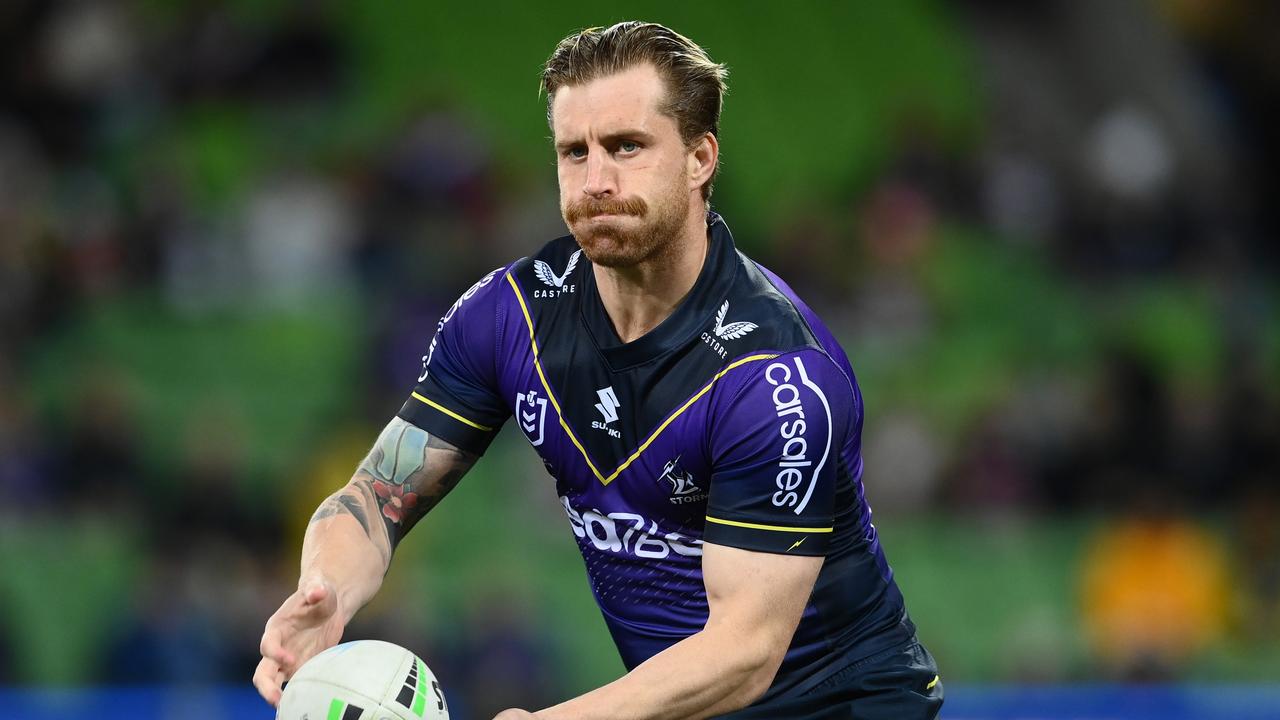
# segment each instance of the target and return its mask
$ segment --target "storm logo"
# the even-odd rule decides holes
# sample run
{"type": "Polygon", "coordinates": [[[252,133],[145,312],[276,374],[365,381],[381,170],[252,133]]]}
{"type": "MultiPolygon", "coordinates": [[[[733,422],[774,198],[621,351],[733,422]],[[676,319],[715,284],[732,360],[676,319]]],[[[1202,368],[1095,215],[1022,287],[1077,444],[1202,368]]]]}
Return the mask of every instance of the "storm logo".
{"type": "Polygon", "coordinates": [[[673,504],[686,504],[703,500],[708,496],[694,482],[693,475],[685,471],[679,466],[680,456],[666,463],[659,481],[666,481],[671,484],[671,496],[668,500],[673,504]]]}

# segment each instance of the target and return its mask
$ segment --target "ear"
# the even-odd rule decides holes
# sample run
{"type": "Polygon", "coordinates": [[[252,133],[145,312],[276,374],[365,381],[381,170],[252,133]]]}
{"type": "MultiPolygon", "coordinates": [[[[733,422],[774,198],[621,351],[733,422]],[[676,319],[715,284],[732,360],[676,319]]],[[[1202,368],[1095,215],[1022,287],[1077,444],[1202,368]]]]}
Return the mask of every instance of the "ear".
{"type": "Polygon", "coordinates": [[[718,159],[718,142],[715,136],[710,133],[704,133],[689,150],[687,156],[687,167],[690,189],[700,188],[709,181],[716,167],[718,159]]]}

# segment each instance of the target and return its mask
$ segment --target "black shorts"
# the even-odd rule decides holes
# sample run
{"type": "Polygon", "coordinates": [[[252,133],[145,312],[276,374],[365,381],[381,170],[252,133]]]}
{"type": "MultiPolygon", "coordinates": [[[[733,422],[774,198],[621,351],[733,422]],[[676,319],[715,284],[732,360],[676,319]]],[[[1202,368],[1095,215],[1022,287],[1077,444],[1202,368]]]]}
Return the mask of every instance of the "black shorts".
{"type": "Polygon", "coordinates": [[[915,640],[908,644],[865,658],[840,671],[813,689],[798,697],[780,697],[765,703],[722,716],[720,720],[889,720],[932,720],[936,718],[943,703],[944,692],[934,659],[926,649],[915,640]]]}

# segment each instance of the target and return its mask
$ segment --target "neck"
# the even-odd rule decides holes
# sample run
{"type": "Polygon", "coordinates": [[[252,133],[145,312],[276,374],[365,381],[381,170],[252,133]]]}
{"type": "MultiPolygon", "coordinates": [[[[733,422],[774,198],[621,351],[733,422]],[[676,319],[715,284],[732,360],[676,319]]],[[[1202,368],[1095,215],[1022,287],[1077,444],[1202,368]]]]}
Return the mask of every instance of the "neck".
{"type": "Polygon", "coordinates": [[[632,342],[650,331],[671,315],[691,290],[696,282],[706,258],[709,242],[704,210],[700,206],[692,211],[679,236],[673,240],[666,250],[634,266],[623,268],[611,268],[593,265],[594,276],[603,306],[619,338],[625,343],[632,342]]]}

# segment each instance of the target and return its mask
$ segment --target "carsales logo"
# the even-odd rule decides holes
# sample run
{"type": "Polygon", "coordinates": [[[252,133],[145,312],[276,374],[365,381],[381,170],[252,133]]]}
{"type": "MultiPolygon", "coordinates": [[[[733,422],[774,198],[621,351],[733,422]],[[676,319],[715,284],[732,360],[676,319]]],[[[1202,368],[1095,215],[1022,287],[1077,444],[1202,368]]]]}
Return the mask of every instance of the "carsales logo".
{"type": "Polygon", "coordinates": [[[829,403],[818,385],[812,382],[801,359],[794,357],[795,375],[803,386],[809,389],[821,403],[825,414],[826,437],[813,439],[824,444],[810,447],[809,424],[815,419],[806,417],[800,389],[793,381],[792,365],[780,362],[771,363],[765,370],[765,379],[773,386],[772,399],[776,415],[779,420],[779,434],[783,440],[782,451],[775,479],[776,490],[771,499],[776,507],[791,507],[798,516],[803,511],[810,499],[819,474],[828,457],[831,441],[831,417],[829,403]],[[820,458],[814,459],[818,447],[822,448],[820,458]],[[799,494],[803,485],[803,497],[799,494]]]}
{"type": "Polygon", "coordinates": [[[702,540],[690,538],[675,532],[661,534],[656,521],[649,520],[637,514],[621,512],[602,513],[594,509],[579,513],[564,495],[559,498],[570,521],[573,532],[579,539],[588,539],[596,549],[609,552],[631,554],[641,558],[654,559],[666,558],[673,553],[689,557],[702,557],[702,540]]]}

